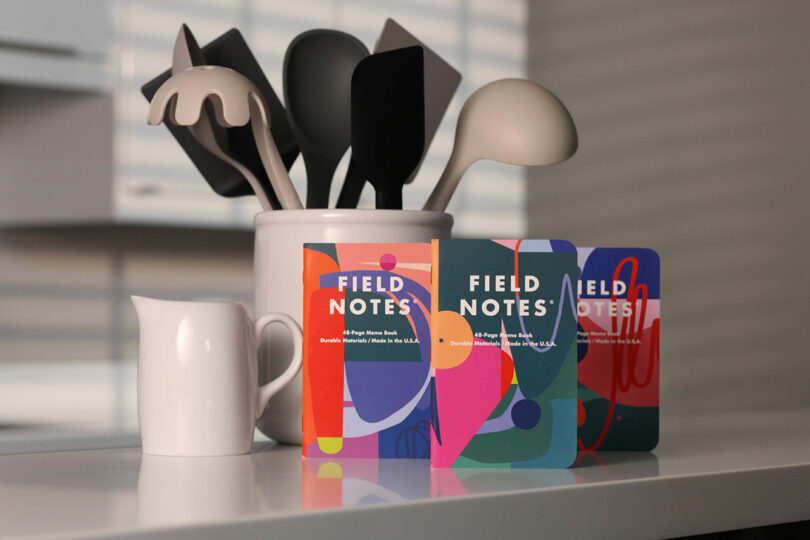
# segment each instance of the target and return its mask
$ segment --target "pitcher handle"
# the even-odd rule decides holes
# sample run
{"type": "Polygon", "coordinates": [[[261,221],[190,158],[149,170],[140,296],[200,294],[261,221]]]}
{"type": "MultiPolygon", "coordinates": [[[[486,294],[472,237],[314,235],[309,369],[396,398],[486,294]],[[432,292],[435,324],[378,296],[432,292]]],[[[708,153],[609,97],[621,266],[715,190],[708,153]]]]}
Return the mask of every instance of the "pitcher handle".
{"type": "Polygon", "coordinates": [[[264,385],[259,387],[257,408],[255,416],[257,418],[262,414],[270,398],[290,382],[302,368],[302,351],[303,337],[301,329],[297,322],[286,314],[280,313],[268,313],[257,318],[254,324],[254,330],[257,344],[261,342],[261,333],[272,323],[279,322],[286,326],[292,335],[294,347],[294,354],[289,366],[280,376],[264,385]]]}

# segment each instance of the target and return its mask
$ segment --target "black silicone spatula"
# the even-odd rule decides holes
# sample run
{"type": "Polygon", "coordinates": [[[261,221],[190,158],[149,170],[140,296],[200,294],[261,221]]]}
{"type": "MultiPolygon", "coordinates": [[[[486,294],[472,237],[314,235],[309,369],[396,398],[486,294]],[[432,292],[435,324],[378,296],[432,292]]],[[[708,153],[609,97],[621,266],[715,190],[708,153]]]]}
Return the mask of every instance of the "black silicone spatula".
{"type": "Polygon", "coordinates": [[[351,96],[351,135],[352,157],[361,173],[376,189],[376,207],[382,209],[402,209],[402,186],[420,161],[424,145],[424,80],[423,49],[419,45],[372,55],[361,61],[357,66],[352,77],[351,96]]]}
{"type": "MultiPolygon", "coordinates": [[[[443,59],[390,17],[385,23],[374,49],[375,53],[388,51],[411,46],[422,46],[424,50],[425,119],[425,143],[422,156],[424,158],[442,119],[461,81],[461,74],[443,59]]],[[[357,206],[365,180],[351,164],[338,199],[337,208],[352,208],[357,206]]],[[[422,160],[405,182],[409,183],[415,178],[422,160]]]]}
{"type": "Polygon", "coordinates": [[[328,206],[330,188],[335,169],[349,147],[351,136],[351,86],[352,74],[359,61],[368,56],[368,51],[364,44],[351,35],[336,30],[318,29],[305,32],[293,39],[286,52],[284,60],[284,92],[289,122],[300,148],[306,166],[307,178],[306,208],[324,208],[328,206]]]}
{"type": "MultiPolygon", "coordinates": [[[[423,155],[423,160],[428,149],[446,111],[460,83],[462,76],[459,72],[390,17],[385,23],[381,34],[376,44],[374,52],[383,52],[416,45],[423,46],[424,52],[425,121],[425,137],[423,155]]],[[[421,164],[421,160],[406,182],[412,182],[421,164]]]]}
{"type": "MultiPolygon", "coordinates": [[[[206,64],[228,67],[244,75],[258,87],[268,107],[271,120],[271,133],[288,170],[298,155],[298,146],[288,123],[285,110],[240,32],[234,28],[226,32],[201,49],[206,64]]],[[[201,145],[185,126],[177,126],[168,121],[164,123],[208,183],[218,194],[228,197],[251,195],[255,192],[237,170],[212,154],[201,145]]],[[[254,142],[250,125],[226,129],[228,152],[238,161],[246,166],[259,180],[274,207],[280,208],[269,181],[254,142]]],[[[171,70],[167,70],[142,86],[141,91],[148,101],[152,100],[156,91],[171,75],[171,70]]]]}

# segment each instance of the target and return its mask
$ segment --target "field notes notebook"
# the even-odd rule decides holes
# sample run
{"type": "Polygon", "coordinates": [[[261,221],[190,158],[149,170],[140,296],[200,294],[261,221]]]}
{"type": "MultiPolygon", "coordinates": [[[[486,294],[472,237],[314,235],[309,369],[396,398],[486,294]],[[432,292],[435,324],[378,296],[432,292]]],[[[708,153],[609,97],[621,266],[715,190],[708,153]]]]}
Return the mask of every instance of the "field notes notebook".
{"type": "Polygon", "coordinates": [[[426,243],[366,244],[306,243],[304,247],[304,334],[303,453],[304,457],[391,458],[427,458],[429,450],[430,394],[430,245],[426,243]]]}
{"type": "Polygon", "coordinates": [[[431,467],[517,467],[560,468],[569,466],[576,457],[577,415],[577,320],[576,316],[577,252],[570,242],[558,240],[434,240],[432,246],[432,333],[433,401],[431,429],[431,467]]]}
{"type": "Polygon", "coordinates": [[[642,248],[600,248],[578,248],[580,277],[579,290],[579,313],[578,362],[579,396],[578,427],[580,449],[588,450],[633,451],[650,451],[657,445],[659,436],[659,346],[660,324],[660,259],[654,250],[642,248]]]}

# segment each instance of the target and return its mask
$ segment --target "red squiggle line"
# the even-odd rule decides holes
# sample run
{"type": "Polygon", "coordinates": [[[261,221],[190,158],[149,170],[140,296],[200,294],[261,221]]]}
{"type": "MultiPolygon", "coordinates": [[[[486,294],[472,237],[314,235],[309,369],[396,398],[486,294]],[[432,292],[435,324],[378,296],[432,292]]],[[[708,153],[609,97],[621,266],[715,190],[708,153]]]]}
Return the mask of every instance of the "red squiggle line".
{"type": "MultiPolygon", "coordinates": [[[[631,317],[622,317],[622,325],[618,340],[613,345],[613,368],[608,410],[600,435],[592,446],[586,447],[580,437],[577,444],[582,451],[594,451],[602,444],[611,423],[615,407],[617,390],[628,391],[632,386],[645,387],[650,383],[655,365],[658,361],[660,352],[658,348],[660,319],[653,320],[650,346],[649,363],[644,377],[640,380],[636,376],[636,367],[640,345],[635,343],[627,343],[628,338],[632,341],[639,340],[642,335],[648,300],[648,290],[646,284],[636,284],[639,263],[635,257],[627,257],[618,264],[614,271],[613,282],[617,281],[623,266],[629,262],[632,266],[631,277],[627,287],[626,301],[635,306],[641,291],[641,307],[638,319],[638,329],[636,329],[636,317],[635,310],[631,317]],[[627,351],[626,375],[624,372],[625,366],[623,359],[627,351]]],[[[617,332],[617,324],[618,311],[617,315],[611,316],[611,328],[614,336],[617,332]]],[[[616,302],[618,297],[612,287],[611,294],[611,301],[616,302]]]]}

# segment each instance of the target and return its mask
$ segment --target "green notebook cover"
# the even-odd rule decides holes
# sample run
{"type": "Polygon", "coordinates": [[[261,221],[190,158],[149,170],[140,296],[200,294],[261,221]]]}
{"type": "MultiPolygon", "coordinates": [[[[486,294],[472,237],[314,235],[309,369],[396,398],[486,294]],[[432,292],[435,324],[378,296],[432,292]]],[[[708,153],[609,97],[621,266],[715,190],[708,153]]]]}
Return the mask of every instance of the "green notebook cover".
{"type": "Polygon", "coordinates": [[[574,462],[577,448],[577,317],[576,313],[577,253],[573,244],[562,240],[433,240],[431,351],[433,404],[431,426],[431,467],[511,467],[564,468],[574,462]]]}

